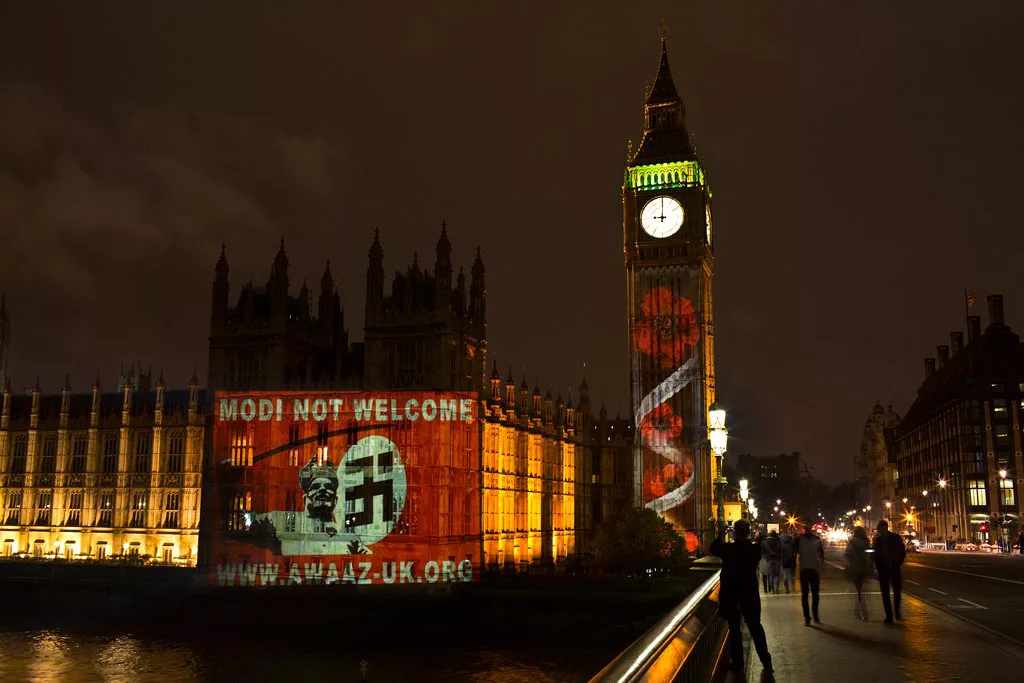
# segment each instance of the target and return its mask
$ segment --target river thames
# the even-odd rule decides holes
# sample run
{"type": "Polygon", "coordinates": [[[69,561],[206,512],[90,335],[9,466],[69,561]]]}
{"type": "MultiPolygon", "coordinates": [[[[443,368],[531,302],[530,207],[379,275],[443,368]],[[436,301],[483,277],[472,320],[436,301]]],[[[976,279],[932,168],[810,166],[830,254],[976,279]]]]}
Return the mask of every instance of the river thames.
{"type": "Polygon", "coordinates": [[[0,681],[244,681],[326,679],[338,681],[586,681],[684,596],[690,582],[684,579],[635,584],[531,586],[525,589],[467,586],[462,590],[424,594],[356,591],[324,593],[285,591],[263,594],[128,593],[49,586],[2,586],[0,621],[0,681]]]}

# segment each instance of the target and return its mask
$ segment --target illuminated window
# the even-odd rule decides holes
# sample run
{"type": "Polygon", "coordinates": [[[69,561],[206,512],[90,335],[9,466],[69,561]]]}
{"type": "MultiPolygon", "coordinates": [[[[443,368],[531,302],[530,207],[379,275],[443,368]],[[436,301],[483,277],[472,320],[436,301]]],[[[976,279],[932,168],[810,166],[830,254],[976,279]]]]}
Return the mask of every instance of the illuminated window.
{"type": "Polygon", "coordinates": [[[76,434],[73,439],[72,444],[72,454],[70,466],[70,472],[79,474],[85,472],[88,445],[87,434],[76,434]]]}
{"type": "Polygon", "coordinates": [[[23,499],[23,495],[22,491],[8,491],[5,495],[5,505],[6,513],[4,516],[4,522],[6,526],[16,526],[20,524],[20,516],[23,499]]]}
{"type": "Polygon", "coordinates": [[[165,498],[165,513],[163,525],[166,528],[177,528],[178,524],[180,503],[180,493],[168,493],[165,498]]]}
{"type": "Polygon", "coordinates": [[[136,434],[135,441],[134,472],[139,473],[147,473],[151,471],[152,437],[151,433],[147,431],[136,434]]]}
{"type": "Polygon", "coordinates": [[[68,514],[66,526],[77,527],[81,526],[81,515],[83,504],[83,500],[84,496],[82,492],[78,491],[69,494],[68,499],[68,514]]]}
{"type": "Polygon", "coordinates": [[[35,525],[49,525],[50,523],[53,504],[53,491],[43,491],[36,494],[36,509],[37,511],[35,525]]]}
{"type": "Polygon", "coordinates": [[[23,434],[17,434],[13,439],[9,472],[12,474],[24,474],[26,470],[27,456],[27,435],[23,434]]]}
{"type": "Polygon", "coordinates": [[[106,559],[107,553],[107,545],[105,541],[101,541],[97,543],[96,554],[96,558],[98,561],[102,561],[106,559]]]}
{"type": "Polygon", "coordinates": [[[230,508],[226,520],[227,529],[231,531],[241,531],[248,530],[251,525],[251,492],[237,492],[231,498],[229,502],[230,508]]]}
{"type": "Polygon", "coordinates": [[[1008,428],[1000,428],[996,430],[995,438],[995,442],[997,446],[1008,446],[1010,443],[1010,434],[1008,428]]]}
{"type": "Polygon", "coordinates": [[[319,465],[323,465],[329,458],[328,433],[328,428],[326,423],[319,423],[317,426],[317,461],[319,465]]]}
{"type": "Polygon", "coordinates": [[[53,474],[56,470],[57,444],[57,436],[55,434],[46,436],[43,442],[42,456],[40,462],[40,472],[43,474],[53,474]]]}
{"type": "Polygon", "coordinates": [[[230,453],[231,464],[236,467],[247,466],[252,466],[253,449],[252,442],[252,437],[244,425],[240,430],[233,434],[231,442],[230,453]]]}
{"type": "Polygon", "coordinates": [[[970,506],[987,506],[987,494],[984,481],[973,480],[968,482],[968,497],[970,506]]]}
{"type": "Polygon", "coordinates": [[[132,501],[132,514],[131,521],[129,526],[136,528],[142,528],[146,526],[147,493],[142,491],[138,491],[133,494],[132,501]]]}
{"type": "Polygon", "coordinates": [[[104,439],[102,463],[102,473],[113,473],[117,472],[118,464],[119,438],[119,433],[115,431],[110,431],[105,434],[104,439]]]}
{"type": "Polygon", "coordinates": [[[294,467],[299,466],[299,448],[300,432],[298,423],[294,423],[289,426],[289,443],[290,447],[288,453],[288,465],[294,467]]]}
{"type": "Polygon", "coordinates": [[[166,471],[170,473],[179,473],[183,471],[184,457],[184,435],[182,431],[173,431],[168,441],[168,454],[166,471]]]}
{"type": "Polygon", "coordinates": [[[98,516],[96,525],[100,527],[112,527],[114,494],[108,491],[100,494],[98,516]]]}
{"type": "Polygon", "coordinates": [[[1010,507],[1015,505],[1015,492],[1014,481],[1011,479],[1008,478],[1004,479],[1000,479],[999,483],[1001,503],[1002,506],[1010,507]]]}

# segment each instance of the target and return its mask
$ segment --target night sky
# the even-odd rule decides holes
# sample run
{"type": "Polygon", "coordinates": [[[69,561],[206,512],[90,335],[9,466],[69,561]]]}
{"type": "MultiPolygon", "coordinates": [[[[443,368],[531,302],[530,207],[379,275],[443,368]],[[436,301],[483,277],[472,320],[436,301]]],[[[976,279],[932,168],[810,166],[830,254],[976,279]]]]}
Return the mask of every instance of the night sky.
{"type": "Polygon", "coordinates": [[[1024,4],[1017,2],[719,2],[482,3],[476,0],[427,3],[253,2],[179,3],[15,3],[0,4],[0,283],[13,321],[12,372],[15,388],[31,386],[37,374],[51,393],[69,372],[74,390],[87,390],[98,370],[109,389],[123,360],[150,363],[174,386],[184,386],[195,365],[205,377],[211,279],[221,242],[227,242],[233,298],[244,281],[265,281],[281,234],[286,241],[294,293],[305,277],[314,290],[330,257],[353,340],[361,339],[367,253],[374,227],[380,227],[387,271],[405,270],[418,250],[420,265],[431,266],[441,221],[446,219],[457,262],[468,268],[479,243],[487,267],[490,350],[503,370],[563,393],[580,382],[584,361],[594,401],[626,415],[628,403],[620,191],[627,139],[640,139],[644,87],[657,73],[660,19],[668,22],[670,64],[714,191],[716,238],[715,308],[720,399],[730,408],[731,453],[801,451],[822,480],[851,479],[863,423],[877,399],[904,414],[923,376],[923,360],[962,326],[964,287],[976,292],[986,325],[984,294],[1004,293],[1009,323],[1024,330],[1024,287],[1019,276],[1024,237],[1019,215],[1024,4]]]}

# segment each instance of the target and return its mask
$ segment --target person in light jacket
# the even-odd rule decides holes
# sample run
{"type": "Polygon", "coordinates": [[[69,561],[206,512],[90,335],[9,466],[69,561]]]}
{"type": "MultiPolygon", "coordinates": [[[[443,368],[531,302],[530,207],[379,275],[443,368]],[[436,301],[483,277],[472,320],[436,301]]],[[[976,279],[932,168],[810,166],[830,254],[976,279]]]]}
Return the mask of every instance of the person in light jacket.
{"type": "Polygon", "coordinates": [[[796,542],[796,550],[799,563],[799,575],[801,587],[801,601],[805,623],[808,627],[811,622],[812,614],[815,623],[820,623],[819,611],[820,578],[824,565],[824,554],[823,545],[820,539],[813,531],[811,526],[808,522],[804,527],[804,533],[799,536],[796,542]],[[812,605],[810,610],[808,603],[808,590],[812,593],[812,605]]]}

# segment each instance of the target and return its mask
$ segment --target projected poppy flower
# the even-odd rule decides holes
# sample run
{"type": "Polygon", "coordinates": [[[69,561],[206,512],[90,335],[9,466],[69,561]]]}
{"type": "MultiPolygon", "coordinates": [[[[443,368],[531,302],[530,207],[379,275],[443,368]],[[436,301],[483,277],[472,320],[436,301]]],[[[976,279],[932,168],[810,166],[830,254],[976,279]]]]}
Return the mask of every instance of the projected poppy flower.
{"type": "Polygon", "coordinates": [[[664,446],[669,444],[680,437],[683,432],[683,422],[681,417],[674,414],[670,405],[663,403],[649,413],[643,419],[641,425],[641,431],[644,443],[652,447],[664,446]]]}
{"type": "Polygon", "coordinates": [[[653,499],[659,498],[673,491],[687,482],[694,472],[690,461],[686,460],[682,463],[671,463],[665,466],[659,471],[655,472],[648,483],[648,490],[653,499]]]}
{"type": "Polygon", "coordinates": [[[699,546],[699,540],[697,536],[694,532],[690,531],[686,531],[684,534],[685,542],[687,551],[691,553],[695,552],[699,546]]]}
{"type": "Polygon", "coordinates": [[[697,317],[690,299],[673,295],[671,291],[663,287],[654,287],[644,295],[641,305],[641,317],[637,322],[634,337],[634,345],[637,350],[651,357],[662,367],[667,368],[674,367],[681,363],[687,346],[695,346],[699,340],[700,332],[697,317]]]}

